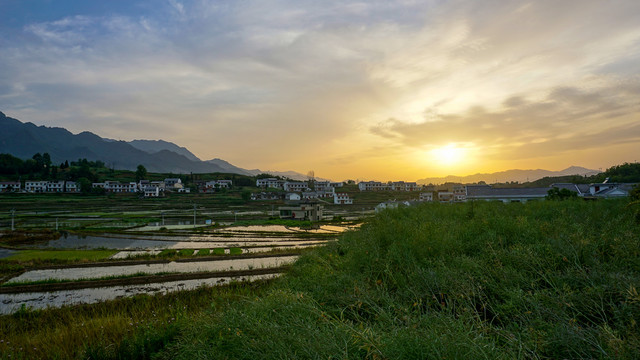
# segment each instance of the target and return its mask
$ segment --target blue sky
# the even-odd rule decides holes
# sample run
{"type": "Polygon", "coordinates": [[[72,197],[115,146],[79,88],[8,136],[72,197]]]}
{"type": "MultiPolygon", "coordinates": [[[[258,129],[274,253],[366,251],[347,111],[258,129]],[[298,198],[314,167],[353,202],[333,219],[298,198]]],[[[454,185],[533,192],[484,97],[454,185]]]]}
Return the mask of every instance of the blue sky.
{"type": "Polygon", "coordinates": [[[636,159],[640,146],[640,21],[640,2],[632,0],[501,1],[497,0],[411,1],[180,1],[31,1],[1,0],[0,11],[0,112],[39,125],[64,127],[75,133],[87,130],[113,139],[163,139],[187,147],[202,159],[222,158],[242,167],[306,172],[313,169],[319,177],[391,180],[525,168],[561,169],[575,164],[598,169],[636,159]]]}

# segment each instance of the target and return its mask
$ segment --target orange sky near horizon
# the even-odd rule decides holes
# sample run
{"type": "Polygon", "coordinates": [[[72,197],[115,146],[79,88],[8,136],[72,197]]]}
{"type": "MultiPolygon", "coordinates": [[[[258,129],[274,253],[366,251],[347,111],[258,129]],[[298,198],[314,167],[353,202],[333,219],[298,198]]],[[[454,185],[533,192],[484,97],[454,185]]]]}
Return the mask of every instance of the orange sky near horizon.
{"type": "Polygon", "coordinates": [[[73,1],[55,7],[46,0],[0,3],[0,11],[9,19],[0,25],[0,111],[22,121],[67,129],[75,133],[86,131],[117,140],[162,139],[187,148],[203,160],[220,158],[245,169],[308,172],[334,180],[416,180],[428,177],[459,176],[516,169],[561,170],[574,165],[597,170],[638,160],[640,140],[640,2],[635,0],[497,1],[468,0],[404,2],[373,1],[361,3],[334,0],[315,2],[250,0],[245,2],[172,0],[164,2],[146,0],[100,3],[73,1]]]}

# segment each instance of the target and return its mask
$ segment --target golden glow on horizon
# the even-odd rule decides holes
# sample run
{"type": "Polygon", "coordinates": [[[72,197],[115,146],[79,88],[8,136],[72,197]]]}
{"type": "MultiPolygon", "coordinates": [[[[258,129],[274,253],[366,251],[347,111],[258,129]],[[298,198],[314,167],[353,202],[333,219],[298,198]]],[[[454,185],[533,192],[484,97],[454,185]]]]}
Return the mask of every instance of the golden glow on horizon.
{"type": "Polygon", "coordinates": [[[454,144],[449,144],[449,145],[431,150],[430,154],[431,154],[432,159],[442,167],[457,167],[461,165],[466,160],[467,151],[465,148],[459,147],[454,144]]]}

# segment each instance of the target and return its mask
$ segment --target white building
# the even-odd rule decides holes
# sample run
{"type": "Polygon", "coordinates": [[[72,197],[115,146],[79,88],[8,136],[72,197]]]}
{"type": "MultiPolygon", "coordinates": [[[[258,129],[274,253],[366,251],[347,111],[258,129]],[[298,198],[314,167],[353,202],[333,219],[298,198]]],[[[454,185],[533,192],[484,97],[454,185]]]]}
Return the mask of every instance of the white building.
{"type": "Polygon", "coordinates": [[[300,201],[301,199],[301,195],[297,193],[287,193],[285,196],[285,200],[290,201],[300,201]]]}
{"type": "Polygon", "coordinates": [[[290,182],[288,181],[284,183],[283,189],[288,192],[299,192],[306,191],[308,188],[308,184],[305,182],[290,182]]]}
{"type": "Polygon", "coordinates": [[[162,193],[160,188],[157,186],[148,186],[143,189],[144,195],[144,197],[159,197],[161,193],[162,193]]]}
{"type": "Polygon", "coordinates": [[[314,183],[315,191],[323,191],[331,186],[329,181],[315,181],[314,183]]]}
{"type": "Polygon", "coordinates": [[[389,188],[387,184],[385,183],[374,181],[369,181],[367,182],[362,182],[358,183],[358,187],[360,191],[379,191],[388,190],[389,188]]]}
{"type": "Polygon", "coordinates": [[[329,187],[322,191],[317,191],[318,195],[318,197],[323,198],[333,198],[335,193],[335,188],[331,187],[329,187]]]}
{"type": "Polygon", "coordinates": [[[256,184],[257,187],[268,188],[272,188],[283,189],[285,181],[277,179],[278,178],[265,178],[261,179],[257,179],[256,184]]]}
{"type": "Polygon", "coordinates": [[[461,185],[455,185],[454,184],[452,194],[453,192],[453,201],[456,202],[466,202],[466,190],[465,186],[461,185]]]}
{"type": "Polygon", "coordinates": [[[57,181],[48,181],[47,183],[46,192],[54,193],[63,192],[64,192],[65,187],[64,186],[64,182],[63,180],[59,180],[57,181]]]}
{"type": "Polygon", "coordinates": [[[220,188],[230,188],[232,185],[232,180],[218,180],[217,183],[218,184],[220,188]]]}
{"type": "Polygon", "coordinates": [[[18,181],[7,181],[5,182],[0,182],[0,192],[19,192],[21,189],[21,183],[18,181]]]}
{"type": "Polygon", "coordinates": [[[138,188],[138,184],[134,182],[125,183],[121,183],[118,181],[113,181],[109,180],[102,183],[92,183],[92,187],[97,188],[103,188],[106,192],[113,193],[132,193],[136,192],[138,188]]]}
{"type": "Polygon", "coordinates": [[[301,194],[302,199],[307,200],[313,199],[317,199],[319,196],[318,197],[318,192],[314,191],[311,191],[307,192],[302,192],[302,196],[301,194]]]}
{"type": "Polygon", "coordinates": [[[341,204],[345,205],[349,204],[353,204],[353,200],[351,199],[347,193],[334,193],[334,204],[341,204]]]}
{"type": "Polygon", "coordinates": [[[421,192],[419,196],[419,200],[422,201],[432,202],[433,200],[433,192],[421,192]]]}
{"type": "Polygon", "coordinates": [[[159,188],[161,190],[159,191],[164,191],[165,187],[164,181],[151,181],[150,184],[150,186],[154,186],[159,188]]]}
{"type": "Polygon", "coordinates": [[[452,202],[454,201],[454,197],[453,192],[449,191],[438,191],[438,201],[442,203],[447,203],[452,202]]]}
{"type": "Polygon", "coordinates": [[[589,185],[589,193],[592,197],[609,198],[625,197],[629,195],[633,188],[637,184],[627,183],[609,183],[606,181],[603,183],[595,183],[589,185]]]}
{"type": "Polygon", "coordinates": [[[182,182],[180,178],[165,178],[164,180],[165,188],[182,188],[182,182]],[[180,184],[180,186],[175,186],[176,184],[180,184]]]}
{"type": "Polygon", "coordinates": [[[66,181],[65,184],[65,192],[72,193],[78,192],[79,190],[77,185],[76,182],[70,181],[66,181]]]}
{"type": "Polygon", "coordinates": [[[25,191],[33,193],[42,193],[46,192],[47,188],[47,181],[26,181],[25,184],[25,191]]]}
{"type": "Polygon", "coordinates": [[[416,182],[410,182],[398,181],[392,183],[390,188],[394,191],[414,191],[418,189],[418,186],[416,182]]]}

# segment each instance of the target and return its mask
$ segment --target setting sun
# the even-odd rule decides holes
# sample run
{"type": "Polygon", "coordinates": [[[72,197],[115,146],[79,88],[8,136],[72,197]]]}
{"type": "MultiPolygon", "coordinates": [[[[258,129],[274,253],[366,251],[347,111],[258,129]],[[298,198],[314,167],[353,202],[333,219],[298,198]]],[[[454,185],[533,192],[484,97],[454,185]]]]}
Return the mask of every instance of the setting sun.
{"type": "Polygon", "coordinates": [[[459,164],[464,161],[465,157],[466,149],[451,144],[444,147],[437,148],[432,150],[431,153],[432,159],[444,166],[455,166],[459,164]]]}

